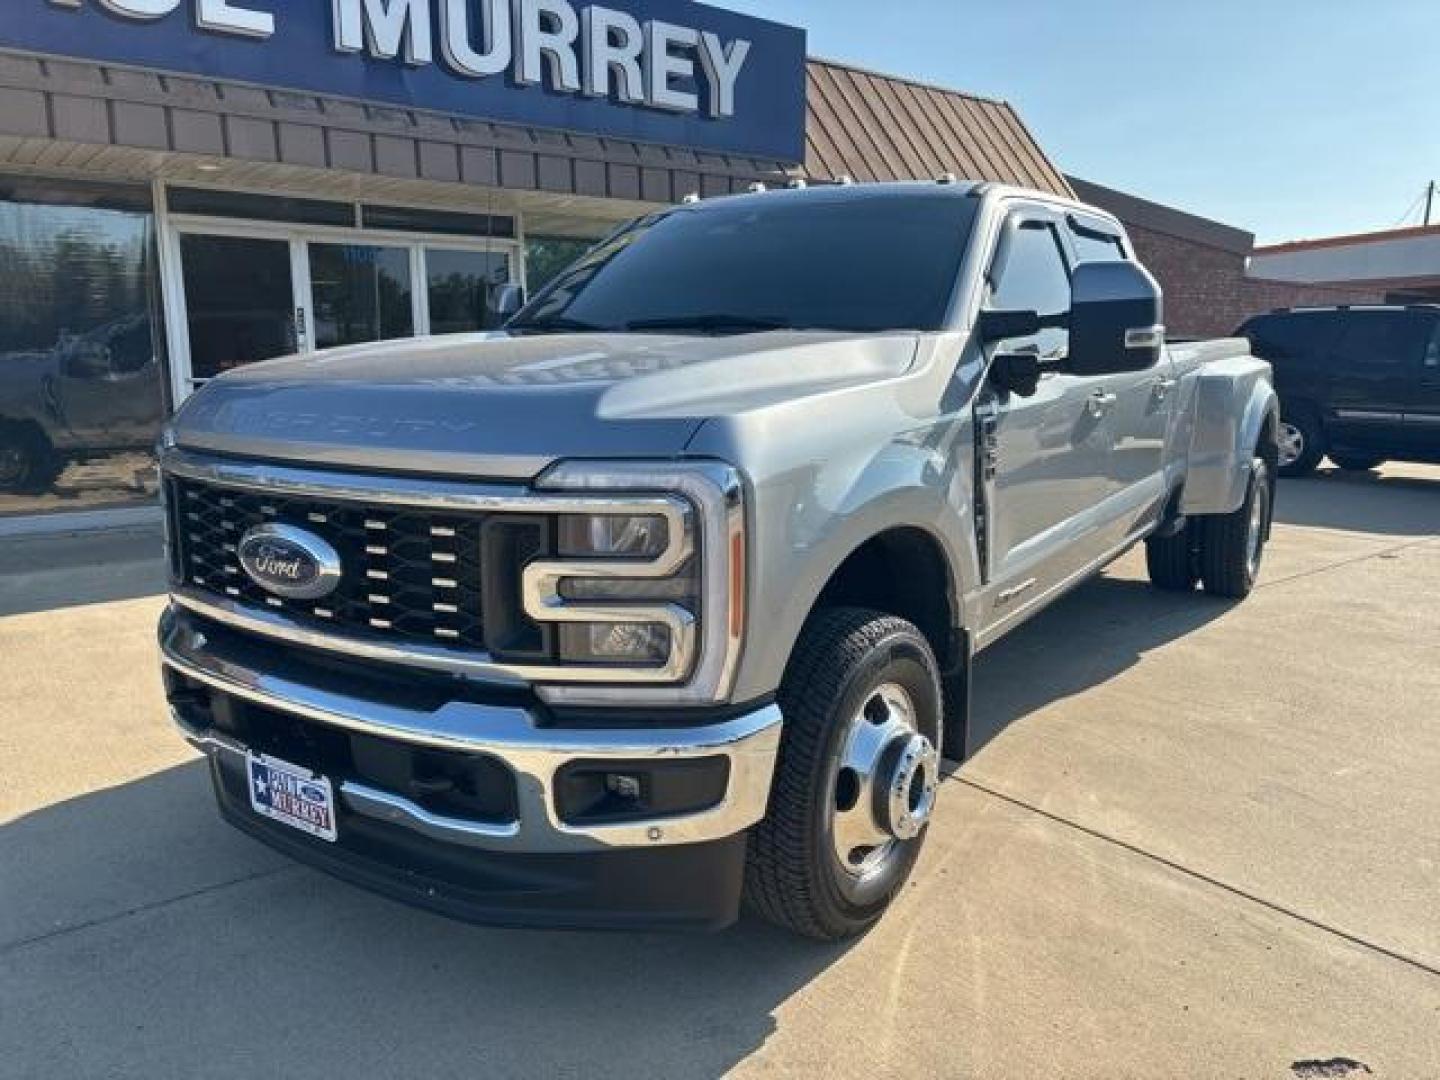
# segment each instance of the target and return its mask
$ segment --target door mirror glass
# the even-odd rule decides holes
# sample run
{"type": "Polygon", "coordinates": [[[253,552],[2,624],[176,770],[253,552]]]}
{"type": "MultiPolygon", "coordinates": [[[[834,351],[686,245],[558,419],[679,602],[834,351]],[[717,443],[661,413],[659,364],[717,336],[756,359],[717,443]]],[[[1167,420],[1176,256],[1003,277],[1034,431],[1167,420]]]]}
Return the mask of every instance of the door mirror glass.
{"type": "Polygon", "coordinates": [[[1131,262],[1090,262],[1076,266],[1072,279],[1069,368],[1076,375],[1097,375],[1146,370],[1159,360],[1164,343],[1161,289],[1145,269],[1131,262]]]}
{"type": "Polygon", "coordinates": [[[505,284],[496,287],[493,300],[494,313],[501,322],[507,321],[519,312],[525,303],[525,294],[522,286],[515,284],[505,284]]]}

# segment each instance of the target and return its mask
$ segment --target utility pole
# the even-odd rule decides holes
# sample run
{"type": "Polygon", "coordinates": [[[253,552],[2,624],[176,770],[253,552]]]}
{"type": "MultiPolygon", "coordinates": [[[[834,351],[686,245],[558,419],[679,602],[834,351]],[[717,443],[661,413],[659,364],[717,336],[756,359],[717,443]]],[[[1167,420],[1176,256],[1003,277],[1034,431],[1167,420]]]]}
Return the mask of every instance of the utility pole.
{"type": "Polygon", "coordinates": [[[1437,183],[1433,179],[1429,184],[1427,188],[1424,221],[1425,226],[1431,225],[1431,216],[1436,194],[1437,183]]]}

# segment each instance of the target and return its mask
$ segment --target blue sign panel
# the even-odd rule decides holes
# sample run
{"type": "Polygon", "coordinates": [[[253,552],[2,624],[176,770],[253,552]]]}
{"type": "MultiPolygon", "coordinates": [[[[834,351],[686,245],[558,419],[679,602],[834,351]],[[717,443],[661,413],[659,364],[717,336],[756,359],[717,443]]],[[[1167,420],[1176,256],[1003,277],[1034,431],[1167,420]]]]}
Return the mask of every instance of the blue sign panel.
{"type": "Polygon", "coordinates": [[[806,37],[802,30],[685,0],[606,0],[603,6],[578,0],[6,0],[7,14],[0,21],[0,46],[468,116],[480,119],[797,163],[804,158],[806,37]]]}

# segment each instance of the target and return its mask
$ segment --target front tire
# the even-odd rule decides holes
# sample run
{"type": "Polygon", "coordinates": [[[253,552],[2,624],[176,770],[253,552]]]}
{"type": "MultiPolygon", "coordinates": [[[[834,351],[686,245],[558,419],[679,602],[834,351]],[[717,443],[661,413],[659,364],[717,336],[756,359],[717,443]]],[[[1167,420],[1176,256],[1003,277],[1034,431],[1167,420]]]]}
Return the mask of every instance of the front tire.
{"type": "Polygon", "coordinates": [[[923,844],[939,783],[939,748],[943,743],[943,702],[939,669],[929,644],[914,624],[863,608],[838,608],[820,611],[807,626],[790,661],[778,700],[786,720],[767,817],[751,831],[747,857],[746,900],[762,918],[814,939],[837,940],[858,935],[878,920],[909,876],[923,844]]]}
{"type": "Polygon", "coordinates": [[[1257,580],[1270,527],[1273,491],[1268,465],[1263,458],[1255,457],[1252,463],[1252,472],[1244,502],[1234,513],[1203,518],[1204,531],[1201,544],[1201,575],[1206,592],[1214,596],[1244,600],[1253,590],[1257,580]]]}

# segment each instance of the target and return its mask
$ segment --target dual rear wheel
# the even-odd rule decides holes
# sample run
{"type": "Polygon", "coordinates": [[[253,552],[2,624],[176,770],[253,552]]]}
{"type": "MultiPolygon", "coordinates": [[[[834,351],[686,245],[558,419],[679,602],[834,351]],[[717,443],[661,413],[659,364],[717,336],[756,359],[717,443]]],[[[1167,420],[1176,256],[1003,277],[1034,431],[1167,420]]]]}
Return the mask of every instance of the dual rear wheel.
{"type": "Polygon", "coordinates": [[[1234,513],[1193,518],[1175,535],[1151,538],[1146,544],[1147,566],[1152,583],[1165,590],[1190,592],[1199,584],[1211,595],[1241,600],[1254,590],[1272,523],[1274,484],[1268,463],[1258,456],[1253,461],[1244,502],[1234,513]]]}

